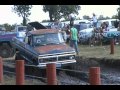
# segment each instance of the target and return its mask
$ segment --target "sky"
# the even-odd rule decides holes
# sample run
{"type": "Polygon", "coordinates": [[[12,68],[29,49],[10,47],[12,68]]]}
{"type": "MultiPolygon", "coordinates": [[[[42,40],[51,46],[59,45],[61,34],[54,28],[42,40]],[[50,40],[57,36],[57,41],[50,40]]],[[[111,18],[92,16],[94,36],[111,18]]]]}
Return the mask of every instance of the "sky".
{"type": "MultiPolygon", "coordinates": [[[[87,15],[91,17],[92,17],[92,14],[95,13],[97,17],[100,15],[102,15],[106,17],[107,16],[111,17],[112,16],[117,14],[117,8],[120,6],[116,5],[81,5],[81,10],[79,10],[79,14],[80,15],[76,16],[82,18],[84,16],[82,15],[87,15]]],[[[0,5],[0,12],[1,10],[0,17],[0,24],[2,24],[7,23],[12,25],[13,24],[18,24],[22,23],[22,17],[20,17],[15,13],[14,13],[12,9],[13,5],[0,5]]],[[[29,16],[30,22],[35,21],[41,22],[43,20],[47,20],[49,19],[49,15],[47,11],[47,13],[43,12],[43,9],[41,5],[33,5],[32,9],[31,10],[31,15],[29,16]]]]}

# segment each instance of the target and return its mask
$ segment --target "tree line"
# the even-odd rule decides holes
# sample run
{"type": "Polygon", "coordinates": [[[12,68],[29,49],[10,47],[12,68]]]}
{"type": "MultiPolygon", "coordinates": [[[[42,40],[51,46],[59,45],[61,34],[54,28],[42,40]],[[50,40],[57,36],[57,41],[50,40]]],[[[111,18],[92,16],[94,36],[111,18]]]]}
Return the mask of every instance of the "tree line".
{"type": "MultiPolygon", "coordinates": [[[[61,19],[62,18],[64,18],[66,20],[68,19],[68,15],[72,13],[79,15],[77,14],[79,14],[78,11],[81,10],[81,6],[79,5],[41,5],[43,6],[43,10],[46,14],[47,11],[49,14],[49,18],[51,19],[47,20],[42,20],[45,21],[52,21],[50,22],[61,19]]],[[[33,6],[31,5],[13,5],[12,9],[14,12],[14,13],[18,14],[18,16],[23,18],[23,20],[21,24],[24,25],[26,25],[29,20],[29,18],[28,18],[31,14],[31,10],[33,6]]],[[[117,14],[112,16],[113,19],[119,19],[120,21],[120,4],[119,7],[117,9],[117,14]]],[[[5,26],[6,29],[10,29],[11,27],[11,29],[16,25],[11,25],[10,27],[10,25],[6,23],[6,24],[0,26],[5,26]]],[[[111,17],[103,17],[103,15],[101,15],[100,14],[99,19],[108,19],[111,17]]],[[[86,15],[84,15],[83,18],[86,19],[90,19],[90,17],[86,15]]]]}

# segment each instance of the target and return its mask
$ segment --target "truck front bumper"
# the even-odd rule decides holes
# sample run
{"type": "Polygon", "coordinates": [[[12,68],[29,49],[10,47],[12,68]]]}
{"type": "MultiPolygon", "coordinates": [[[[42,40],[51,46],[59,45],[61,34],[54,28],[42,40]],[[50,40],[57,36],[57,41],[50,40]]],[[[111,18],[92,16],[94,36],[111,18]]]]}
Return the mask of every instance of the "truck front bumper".
{"type": "Polygon", "coordinates": [[[57,68],[68,65],[72,63],[76,63],[76,60],[64,60],[66,61],[62,61],[52,62],[44,63],[40,63],[36,66],[42,68],[45,68],[47,64],[54,63],[55,63],[57,68]]]}

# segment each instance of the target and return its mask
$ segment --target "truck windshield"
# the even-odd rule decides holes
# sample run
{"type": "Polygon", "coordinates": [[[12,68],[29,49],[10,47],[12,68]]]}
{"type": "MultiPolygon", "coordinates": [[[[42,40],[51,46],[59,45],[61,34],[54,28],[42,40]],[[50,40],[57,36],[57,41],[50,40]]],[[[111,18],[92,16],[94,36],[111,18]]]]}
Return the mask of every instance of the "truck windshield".
{"type": "Polygon", "coordinates": [[[48,45],[49,45],[53,44],[51,45],[63,43],[64,41],[61,33],[48,33],[50,34],[45,34],[37,35],[33,36],[33,40],[34,46],[48,45]]]}
{"type": "Polygon", "coordinates": [[[26,31],[27,27],[18,27],[18,31],[26,31]]]}

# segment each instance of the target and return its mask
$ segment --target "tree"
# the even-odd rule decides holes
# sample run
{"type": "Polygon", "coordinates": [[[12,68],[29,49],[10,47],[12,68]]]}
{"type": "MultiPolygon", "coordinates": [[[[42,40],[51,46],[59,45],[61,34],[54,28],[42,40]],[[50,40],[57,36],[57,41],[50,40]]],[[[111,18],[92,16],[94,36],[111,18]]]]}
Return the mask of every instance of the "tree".
{"type": "Polygon", "coordinates": [[[84,14],[83,19],[85,19],[89,20],[91,18],[89,16],[85,15],[84,14]]]}
{"type": "Polygon", "coordinates": [[[12,29],[11,25],[10,25],[7,23],[3,24],[4,28],[5,26],[6,31],[11,31],[12,29]]]}
{"type": "Polygon", "coordinates": [[[104,20],[105,19],[103,15],[100,15],[98,18],[98,20],[104,20]]]}
{"type": "Polygon", "coordinates": [[[117,8],[118,16],[119,21],[120,19],[120,4],[119,7],[117,8]]]}
{"type": "Polygon", "coordinates": [[[45,12],[49,12],[50,21],[53,21],[57,19],[59,20],[60,19],[63,17],[66,19],[69,14],[73,13],[78,14],[78,10],[80,10],[80,6],[78,5],[43,5],[43,11],[45,12]]]}
{"type": "Polygon", "coordinates": [[[78,5],[59,5],[60,7],[60,13],[62,17],[67,18],[68,15],[72,13],[79,15],[77,14],[79,14],[78,11],[82,8],[78,5]]]}
{"type": "Polygon", "coordinates": [[[112,18],[113,19],[117,19],[119,17],[117,15],[113,15],[112,18]]]}
{"type": "Polygon", "coordinates": [[[31,13],[30,10],[32,7],[32,5],[14,5],[13,10],[13,11],[19,15],[20,18],[22,15],[23,21],[23,23],[21,24],[26,25],[28,20],[30,20],[28,18],[31,13]]]}
{"type": "Polygon", "coordinates": [[[50,20],[42,20],[42,22],[50,22],[50,20]]]}
{"type": "Polygon", "coordinates": [[[49,12],[50,21],[54,21],[55,18],[56,20],[57,16],[59,19],[59,5],[43,5],[43,11],[45,12],[49,12]]]}
{"type": "Polygon", "coordinates": [[[106,16],[105,19],[110,19],[110,17],[106,16]]]}

